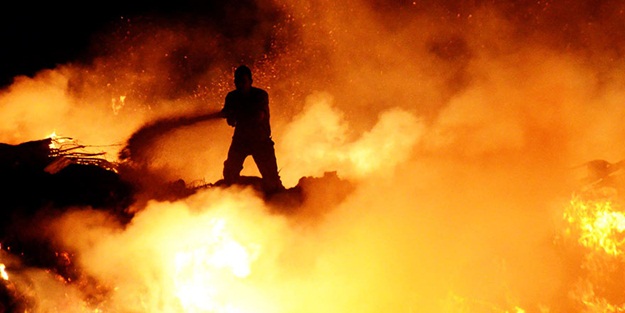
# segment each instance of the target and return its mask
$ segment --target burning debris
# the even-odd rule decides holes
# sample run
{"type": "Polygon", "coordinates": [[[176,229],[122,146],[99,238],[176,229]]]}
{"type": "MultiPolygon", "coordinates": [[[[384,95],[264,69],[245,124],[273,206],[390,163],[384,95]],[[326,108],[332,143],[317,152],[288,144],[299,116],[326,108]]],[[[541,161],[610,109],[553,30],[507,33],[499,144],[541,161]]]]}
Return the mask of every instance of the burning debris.
{"type": "MultiPolygon", "coordinates": [[[[55,241],[34,235],[29,231],[35,224],[46,230],[46,220],[80,208],[98,210],[116,218],[122,228],[150,201],[180,201],[204,190],[227,187],[220,182],[187,184],[181,179],[171,182],[152,183],[149,188],[139,184],[145,182],[131,179],[141,175],[136,156],[141,154],[150,141],[174,128],[205,120],[207,116],[188,119],[169,119],[150,124],[134,134],[124,152],[122,162],[117,163],[106,160],[104,152],[87,152],[88,146],[78,144],[71,138],[54,136],[44,139],[15,145],[1,144],[0,149],[0,171],[9,184],[2,193],[6,204],[2,212],[0,230],[0,262],[17,257],[20,261],[7,265],[0,263],[0,312],[28,311],[30,304],[28,292],[15,287],[8,273],[23,267],[35,267],[50,272],[61,284],[78,285],[83,289],[86,305],[97,306],[105,300],[111,289],[92,277],[87,276],[74,261],[75,253],[60,246],[55,241]]],[[[330,208],[340,203],[353,188],[351,184],[338,178],[337,173],[326,173],[322,178],[303,177],[296,186],[264,199],[272,212],[303,221],[321,220],[330,208]],[[316,206],[320,199],[326,204],[321,207],[316,206]]],[[[240,182],[227,188],[251,188],[263,199],[263,192],[259,177],[243,176],[240,182]]]]}
{"type": "Polygon", "coordinates": [[[12,219],[13,215],[24,213],[28,214],[45,207],[55,208],[73,206],[88,206],[122,212],[130,202],[129,198],[132,192],[131,186],[120,178],[115,171],[115,165],[103,158],[103,153],[92,153],[85,150],[86,146],[77,144],[70,138],[61,138],[54,136],[45,139],[27,142],[17,145],[1,144],[0,149],[0,171],[5,182],[3,196],[6,200],[2,218],[5,227],[12,219]]]}
{"type": "Polygon", "coordinates": [[[625,272],[625,181],[621,170],[623,161],[612,163],[600,159],[587,162],[583,165],[588,173],[581,181],[583,186],[574,192],[563,214],[566,225],[562,233],[556,236],[555,244],[561,250],[571,271],[580,270],[580,274],[569,283],[573,286],[570,291],[571,302],[563,302],[562,310],[579,312],[621,312],[625,310],[625,285],[623,279],[625,272]]]}
{"type": "Polygon", "coordinates": [[[56,252],[49,242],[34,240],[26,235],[31,227],[46,216],[52,216],[77,207],[84,207],[109,212],[121,221],[128,221],[131,217],[126,210],[132,202],[133,187],[118,175],[114,164],[106,160],[101,152],[89,152],[86,146],[77,144],[72,138],[51,136],[47,138],[14,145],[4,144],[0,145],[0,174],[5,181],[2,191],[3,208],[0,212],[0,247],[7,251],[22,256],[26,264],[52,268],[61,271],[67,266],[56,263],[56,257],[52,257],[56,252]]]}
{"type": "Polygon", "coordinates": [[[49,137],[51,141],[50,146],[49,157],[53,159],[54,161],[46,167],[45,171],[52,174],[57,173],[69,164],[92,165],[116,172],[116,165],[105,158],[106,152],[92,152],[86,151],[87,146],[77,143],[73,138],[67,137],[59,137],[54,134],[49,137]]]}
{"type": "Polygon", "coordinates": [[[623,160],[613,163],[600,159],[592,160],[584,163],[579,167],[585,167],[587,172],[585,177],[583,179],[588,185],[603,184],[608,184],[614,183],[613,179],[621,175],[616,175],[623,169],[623,165],[625,165],[625,160],[623,160]]]}
{"type": "Polygon", "coordinates": [[[0,312],[25,312],[28,302],[27,295],[15,287],[8,272],[19,267],[8,267],[18,264],[46,269],[66,279],[75,279],[70,273],[74,265],[66,262],[60,262],[62,256],[52,242],[35,236],[31,232],[32,227],[48,217],[56,215],[76,207],[86,207],[109,212],[121,220],[126,221],[131,217],[125,212],[132,199],[132,186],[121,179],[115,171],[115,165],[103,158],[103,154],[88,152],[87,147],[78,144],[70,138],[52,136],[41,140],[31,141],[16,145],[0,144],[0,174],[4,182],[1,192],[3,205],[0,211],[0,254],[2,262],[19,257],[20,262],[0,263],[0,276],[4,281],[0,288],[0,312]]]}

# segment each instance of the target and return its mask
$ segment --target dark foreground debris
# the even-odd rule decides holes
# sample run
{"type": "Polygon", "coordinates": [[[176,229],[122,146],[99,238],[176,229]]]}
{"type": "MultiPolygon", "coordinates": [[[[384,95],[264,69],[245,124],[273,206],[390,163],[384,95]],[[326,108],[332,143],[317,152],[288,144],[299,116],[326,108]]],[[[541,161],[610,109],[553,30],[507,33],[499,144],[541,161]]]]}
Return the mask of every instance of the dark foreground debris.
{"type": "MultiPolygon", "coordinates": [[[[37,268],[48,272],[62,283],[78,285],[85,294],[87,304],[105,301],[107,290],[94,279],[85,276],[72,260],[76,257],[72,251],[65,251],[50,239],[37,233],[46,220],[60,215],[69,210],[89,209],[106,211],[123,226],[132,220],[133,215],[149,200],[172,201],[183,199],[203,190],[213,188],[254,188],[274,213],[286,215],[298,222],[315,222],[321,220],[329,210],[339,204],[353,189],[352,184],[339,178],[335,172],[326,173],[321,177],[302,177],[296,186],[269,194],[262,190],[260,178],[244,176],[235,185],[225,186],[221,180],[214,183],[189,184],[181,179],[170,182],[159,182],[149,179],[149,185],[144,178],[151,175],[126,164],[114,164],[106,160],[101,152],[87,152],[84,146],[76,144],[71,138],[47,138],[14,145],[0,143],[0,176],[4,181],[0,194],[2,205],[0,209],[0,266],[6,266],[8,272],[16,272],[26,268],[37,268]]],[[[0,268],[0,312],[28,312],[32,303],[32,295],[16,289],[13,281],[1,278],[4,268],[0,268]]]]}
{"type": "Polygon", "coordinates": [[[63,210],[67,208],[79,206],[105,210],[113,212],[121,218],[129,218],[123,215],[127,207],[132,203],[133,189],[130,183],[123,180],[115,171],[112,164],[101,158],[99,154],[91,154],[75,150],[81,146],[74,146],[65,151],[54,147],[54,138],[26,142],[18,145],[0,144],[0,176],[4,180],[3,187],[0,191],[2,202],[2,209],[0,213],[0,236],[15,219],[28,219],[41,210],[63,210]]]}

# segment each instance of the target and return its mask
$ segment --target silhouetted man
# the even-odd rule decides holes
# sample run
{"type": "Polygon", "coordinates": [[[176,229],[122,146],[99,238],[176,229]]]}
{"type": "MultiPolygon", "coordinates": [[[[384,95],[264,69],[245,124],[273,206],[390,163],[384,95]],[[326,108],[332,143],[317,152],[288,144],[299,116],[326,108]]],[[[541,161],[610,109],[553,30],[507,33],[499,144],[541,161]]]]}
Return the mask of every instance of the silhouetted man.
{"type": "Polygon", "coordinates": [[[235,90],[229,92],[226,97],[224,106],[221,111],[221,115],[227,120],[227,124],[234,127],[234,132],[223,170],[224,182],[228,185],[238,183],[244,161],[248,156],[252,156],[262,177],[263,190],[270,194],[284,189],[278,173],[277,163],[275,155],[274,144],[271,135],[268,93],[264,90],[252,86],[252,72],[247,66],[243,65],[235,69],[234,78],[235,90]]]}

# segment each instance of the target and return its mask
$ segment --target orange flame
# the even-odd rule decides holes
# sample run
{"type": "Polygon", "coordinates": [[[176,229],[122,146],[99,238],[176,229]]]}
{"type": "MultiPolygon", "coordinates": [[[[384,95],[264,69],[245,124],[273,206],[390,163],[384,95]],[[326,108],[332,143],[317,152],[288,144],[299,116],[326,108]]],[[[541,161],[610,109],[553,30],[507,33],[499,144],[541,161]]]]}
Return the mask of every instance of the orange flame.
{"type": "Polygon", "coordinates": [[[223,287],[236,283],[237,279],[248,277],[251,272],[250,266],[258,254],[260,248],[255,246],[247,247],[233,239],[231,235],[227,232],[225,219],[220,218],[212,221],[211,238],[212,242],[202,244],[195,247],[189,247],[185,250],[178,252],[175,256],[175,263],[174,278],[175,292],[186,312],[205,311],[231,311],[230,305],[223,300],[223,287]]]}
{"type": "Polygon", "coordinates": [[[9,280],[9,277],[7,272],[6,271],[6,266],[2,263],[0,263],[0,277],[5,280],[9,280]]]}
{"type": "MultiPolygon", "coordinates": [[[[617,256],[623,254],[623,247],[625,240],[623,233],[625,230],[625,215],[618,210],[618,204],[610,200],[583,200],[578,197],[574,197],[571,201],[569,209],[564,212],[564,217],[572,226],[577,227],[580,233],[578,241],[582,246],[596,250],[603,251],[610,255],[617,256]]],[[[566,231],[570,232],[570,229],[566,231]]]]}
{"type": "Polygon", "coordinates": [[[564,211],[564,218],[570,225],[565,231],[566,236],[577,236],[577,241],[582,247],[590,249],[581,261],[580,267],[589,271],[587,274],[579,277],[575,289],[571,294],[590,312],[621,312],[625,311],[625,305],[619,305],[615,302],[622,302],[610,290],[619,290],[623,287],[614,272],[619,271],[625,240],[623,233],[625,232],[625,216],[621,209],[621,205],[615,197],[611,196],[612,192],[604,193],[610,190],[599,190],[599,194],[593,194],[587,197],[576,195],[571,199],[569,207],[564,211]],[[613,286],[606,290],[605,286],[613,286]]]}

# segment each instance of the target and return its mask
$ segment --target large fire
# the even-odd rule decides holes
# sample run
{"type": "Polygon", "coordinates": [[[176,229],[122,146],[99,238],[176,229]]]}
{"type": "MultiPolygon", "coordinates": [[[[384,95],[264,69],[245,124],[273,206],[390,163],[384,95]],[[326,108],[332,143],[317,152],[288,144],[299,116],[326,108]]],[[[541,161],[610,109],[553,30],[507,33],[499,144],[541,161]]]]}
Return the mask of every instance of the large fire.
{"type": "Polygon", "coordinates": [[[624,286],[622,278],[625,273],[623,254],[623,248],[625,244],[625,216],[622,208],[623,202],[614,186],[603,186],[599,185],[579,194],[574,195],[569,205],[564,212],[564,218],[568,224],[562,235],[565,240],[575,241],[585,249],[578,251],[580,274],[570,293],[579,301],[579,306],[587,312],[622,312],[625,308],[625,298],[622,292],[624,286]]]}
{"type": "MultiPolygon", "coordinates": [[[[0,238],[0,312],[145,312],[224,313],[441,312],[556,313],[625,312],[625,215],[620,162],[585,163],[597,159],[613,161],[624,158],[625,114],[624,4],[613,1],[511,1],[414,1],[360,0],[256,1],[211,6],[211,19],[191,14],[125,16],[93,36],[92,57],[41,71],[33,77],[19,76],[0,91],[0,173],[12,179],[3,184],[0,238]],[[232,130],[224,121],[210,116],[222,107],[225,95],[232,87],[232,69],[243,62],[254,71],[254,84],[269,91],[273,134],[280,173],[288,193],[268,199],[252,185],[218,186],[232,130]],[[29,166],[41,161],[41,153],[55,161],[36,171],[29,166]],[[15,165],[28,176],[9,176],[15,165]]],[[[252,160],[247,160],[242,174],[252,179],[259,175],[252,160]]]]}

